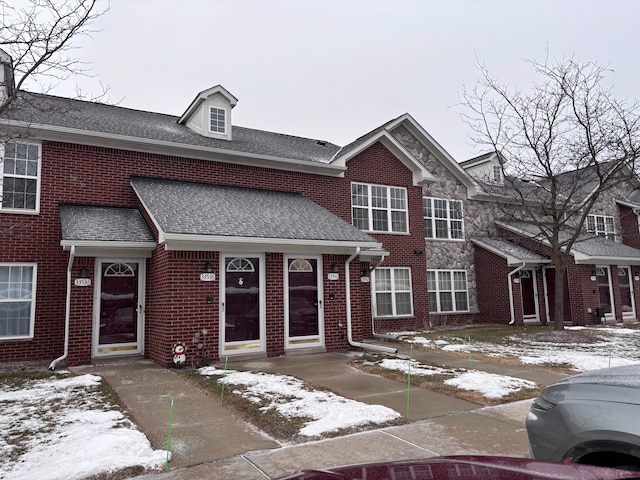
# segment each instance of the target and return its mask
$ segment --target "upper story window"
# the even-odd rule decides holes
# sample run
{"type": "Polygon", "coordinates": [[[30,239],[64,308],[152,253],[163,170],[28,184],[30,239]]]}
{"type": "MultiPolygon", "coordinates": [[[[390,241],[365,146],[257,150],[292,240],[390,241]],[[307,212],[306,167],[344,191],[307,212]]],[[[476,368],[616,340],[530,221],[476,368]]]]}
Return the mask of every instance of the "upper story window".
{"type": "Polygon", "coordinates": [[[502,169],[500,165],[493,165],[492,168],[492,181],[496,183],[502,183],[502,169]]]}
{"type": "Polygon", "coordinates": [[[35,264],[22,264],[6,263],[0,265],[0,339],[27,338],[32,338],[34,330],[36,268],[35,264]]]}
{"type": "Polygon", "coordinates": [[[362,230],[378,232],[393,232],[408,233],[407,189],[405,188],[357,183],[352,183],[351,191],[352,195],[352,209],[353,225],[362,230]]]}
{"type": "Polygon", "coordinates": [[[374,270],[373,293],[375,308],[375,315],[378,317],[393,316],[408,316],[413,314],[412,303],[411,272],[409,268],[401,267],[394,268],[384,267],[379,267],[374,270]]]}
{"type": "Polygon", "coordinates": [[[40,167],[40,145],[31,142],[7,142],[1,147],[2,153],[2,162],[0,170],[0,197],[1,201],[0,210],[16,212],[35,212],[39,211],[40,167]]]}
{"type": "Polygon", "coordinates": [[[223,108],[214,107],[210,107],[210,122],[209,131],[214,133],[225,134],[226,132],[226,110],[223,108]]]}
{"type": "Polygon", "coordinates": [[[604,236],[608,238],[613,240],[615,238],[614,221],[613,216],[595,215],[587,215],[587,231],[594,233],[599,236],[604,236]]]}
{"type": "Polygon", "coordinates": [[[465,312],[469,310],[468,300],[467,279],[466,271],[462,270],[427,270],[427,286],[429,298],[429,308],[431,312],[465,312]]]}
{"type": "Polygon", "coordinates": [[[457,240],[464,238],[463,226],[462,201],[427,197],[423,197],[423,212],[425,227],[425,237],[430,239],[457,240]]]}

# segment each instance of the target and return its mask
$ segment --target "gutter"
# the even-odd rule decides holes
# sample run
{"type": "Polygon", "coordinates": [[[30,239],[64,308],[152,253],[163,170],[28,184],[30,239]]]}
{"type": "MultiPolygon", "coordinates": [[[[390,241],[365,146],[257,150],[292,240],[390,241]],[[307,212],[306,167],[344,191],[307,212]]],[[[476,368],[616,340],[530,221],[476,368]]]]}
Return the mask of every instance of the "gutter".
{"type": "Polygon", "coordinates": [[[525,267],[526,262],[523,260],[522,264],[508,274],[509,297],[510,303],[510,313],[511,319],[509,325],[515,325],[515,314],[513,302],[513,289],[512,285],[513,283],[513,279],[512,275],[518,272],[525,267]]]}
{"type": "Polygon", "coordinates": [[[71,288],[72,272],[72,267],[75,255],[75,245],[70,246],[70,253],[67,271],[67,287],[65,313],[65,324],[64,351],[63,355],[57,358],[51,362],[48,368],[49,370],[53,371],[59,362],[67,358],[68,354],[69,341],[70,319],[71,288]]]}
{"type": "Polygon", "coordinates": [[[380,346],[361,342],[354,342],[352,334],[351,296],[350,293],[351,289],[350,280],[350,273],[349,268],[352,261],[360,252],[360,247],[357,247],[355,252],[345,261],[345,282],[346,300],[347,336],[349,344],[355,347],[371,350],[384,353],[389,353],[393,354],[397,353],[397,349],[389,347],[380,346]]]}

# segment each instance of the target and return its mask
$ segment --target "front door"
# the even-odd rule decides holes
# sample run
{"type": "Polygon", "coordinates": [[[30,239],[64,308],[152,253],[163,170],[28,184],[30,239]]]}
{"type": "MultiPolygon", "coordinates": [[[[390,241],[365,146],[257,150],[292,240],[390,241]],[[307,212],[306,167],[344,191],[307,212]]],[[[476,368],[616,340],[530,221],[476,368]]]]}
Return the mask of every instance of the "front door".
{"type": "Polygon", "coordinates": [[[239,354],[261,352],[265,351],[265,297],[264,286],[265,282],[264,265],[264,257],[259,255],[223,255],[221,265],[223,271],[221,277],[221,349],[221,354],[239,354]]]}
{"type": "Polygon", "coordinates": [[[321,259],[316,257],[285,257],[286,298],[285,304],[286,330],[286,348],[302,348],[323,346],[322,304],[321,259]]]}
{"type": "Polygon", "coordinates": [[[622,317],[623,321],[627,319],[635,319],[635,307],[633,295],[633,289],[631,281],[631,273],[629,267],[618,267],[618,279],[621,301],[622,317]]]}
{"type": "Polygon", "coordinates": [[[96,303],[96,326],[94,330],[94,353],[95,357],[143,353],[143,341],[142,337],[143,327],[144,283],[144,271],[145,263],[141,261],[106,261],[98,260],[96,264],[97,272],[96,279],[97,283],[96,288],[97,296],[96,303]]]}
{"type": "Polygon", "coordinates": [[[614,321],[615,317],[614,307],[611,284],[610,271],[609,266],[596,266],[596,277],[599,299],[599,307],[603,309],[606,321],[614,321]]]}
{"type": "Polygon", "coordinates": [[[531,269],[524,269],[519,272],[523,313],[523,320],[526,322],[538,322],[537,288],[535,270],[531,269]]]}

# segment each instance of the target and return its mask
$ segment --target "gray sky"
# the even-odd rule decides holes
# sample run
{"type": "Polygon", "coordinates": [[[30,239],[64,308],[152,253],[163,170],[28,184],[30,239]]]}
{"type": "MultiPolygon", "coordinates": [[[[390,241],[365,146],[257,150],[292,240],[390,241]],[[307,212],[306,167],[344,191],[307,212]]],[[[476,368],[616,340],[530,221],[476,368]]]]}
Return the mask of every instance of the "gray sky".
{"type": "Polygon", "coordinates": [[[95,24],[102,31],[78,42],[77,56],[93,65],[95,78],[73,78],[50,93],[74,97],[77,84],[86,93],[99,91],[98,81],[110,87],[109,100],[125,107],[181,115],[198,92],[220,83],[240,100],[232,113],[235,125],[327,140],[342,146],[397,115],[408,112],[459,162],[480,153],[469,140],[470,129],[460,117],[464,107],[457,106],[463,86],[473,87],[478,76],[477,61],[482,62],[497,79],[525,88],[532,80],[532,70],[522,59],[544,60],[548,48],[551,55],[608,64],[613,71],[607,78],[617,99],[639,97],[640,62],[638,32],[640,2],[632,0],[443,0],[439,1],[387,0],[111,0],[111,10],[95,24]]]}

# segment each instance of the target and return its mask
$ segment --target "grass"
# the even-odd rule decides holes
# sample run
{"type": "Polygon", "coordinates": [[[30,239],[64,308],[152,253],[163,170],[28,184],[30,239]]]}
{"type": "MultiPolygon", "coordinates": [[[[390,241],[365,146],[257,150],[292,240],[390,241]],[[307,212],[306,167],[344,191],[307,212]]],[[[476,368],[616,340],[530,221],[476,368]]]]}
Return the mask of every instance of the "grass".
{"type": "MultiPolygon", "coordinates": [[[[222,384],[218,382],[222,375],[215,375],[205,376],[201,375],[195,370],[186,369],[179,371],[187,380],[237,413],[248,422],[275,439],[287,442],[300,442],[318,439],[299,435],[300,431],[312,418],[282,416],[273,408],[266,408],[266,403],[262,402],[250,401],[242,395],[244,390],[242,386],[228,384],[224,386],[224,393],[222,397],[222,384]]],[[[404,418],[384,424],[379,423],[338,430],[324,434],[321,438],[329,438],[362,431],[405,423],[404,418]]],[[[330,391],[329,389],[319,386],[310,385],[306,382],[305,387],[311,390],[330,391]]]]}

